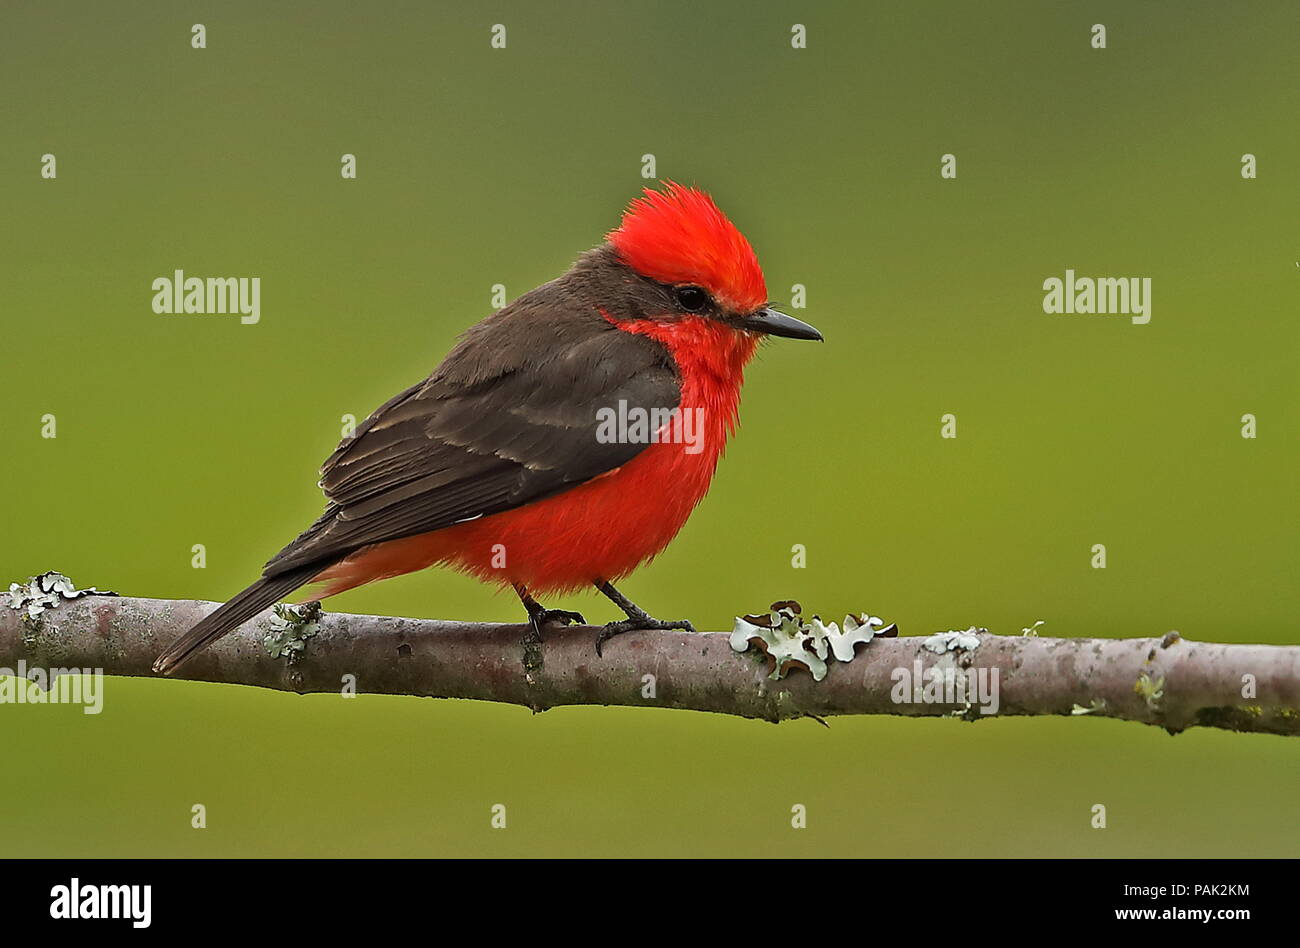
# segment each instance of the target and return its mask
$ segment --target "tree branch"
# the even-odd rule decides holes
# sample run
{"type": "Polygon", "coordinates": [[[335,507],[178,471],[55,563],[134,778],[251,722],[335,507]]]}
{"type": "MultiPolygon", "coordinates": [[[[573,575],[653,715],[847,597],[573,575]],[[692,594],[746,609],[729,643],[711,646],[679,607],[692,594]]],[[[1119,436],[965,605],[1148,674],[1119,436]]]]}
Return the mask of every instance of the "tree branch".
{"type": "MultiPolygon", "coordinates": [[[[972,702],[910,700],[921,696],[909,680],[921,669],[916,688],[946,672],[948,679],[996,680],[996,715],[1088,715],[1154,724],[1175,733],[1191,726],[1291,735],[1300,734],[1300,647],[1189,642],[1172,634],[1162,639],[1065,639],[979,634],[975,649],[937,654],[925,646],[928,637],[875,638],[848,663],[831,661],[826,679],[816,683],[803,668],[790,669],[781,681],[770,680],[763,657],[734,651],[724,633],[632,632],[609,641],[601,659],[594,652],[595,627],[547,627],[541,648],[523,646],[524,626],[323,613],[317,630],[291,658],[271,658],[262,640],[272,618],[266,612],[189,662],[174,677],[196,681],[233,683],[297,692],[340,692],[351,675],[357,692],[481,699],[516,704],[538,711],[561,705],[651,706],[719,712],[772,721],[846,714],[989,717],[987,695],[972,702]]],[[[214,603],[100,596],[63,601],[33,617],[0,601],[0,666],[13,670],[22,659],[29,667],[99,669],[110,675],[154,677],[151,666],[160,649],[214,608],[214,603]]]]}

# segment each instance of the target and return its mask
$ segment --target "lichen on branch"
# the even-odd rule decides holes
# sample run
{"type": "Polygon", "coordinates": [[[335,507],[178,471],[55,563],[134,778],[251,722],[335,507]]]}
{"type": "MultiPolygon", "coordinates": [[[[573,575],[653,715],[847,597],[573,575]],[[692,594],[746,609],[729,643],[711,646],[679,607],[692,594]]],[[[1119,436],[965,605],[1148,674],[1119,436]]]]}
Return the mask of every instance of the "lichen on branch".
{"type": "MultiPolygon", "coordinates": [[[[802,619],[797,604],[785,602],[765,615],[743,617],[732,632],[632,631],[608,641],[602,658],[595,653],[596,626],[545,627],[539,667],[526,668],[525,625],[318,613],[317,607],[269,610],[195,657],[175,677],[195,681],[227,682],[296,692],[373,693],[466,698],[513,703],[538,711],[561,705],[620,705],[709,711],[774,721],[859,714],[961,717],[971,721],[1006,716],[1056,716],[1069,720],[1111,718],[1156,725],[1174,733],[1196,726],[1287,735],[1300,735],[1300,647],[1194,642],[1173,634],[1138,639],[1048,638],[1032,625],[1025,634],[995,635],[978,628],[902,638],[881,620],[866,614],[840,624],[802,619]],[[998,684],[995,712],[973,715],[968,701],[900,700],[899,677],[957,673],[998,684]],[[786,658],[771,655],[773,642],[786,658]]],[[[102,668],[107,675],[155,677],[151,665],[162,648],[216,607],[214,603],[120,597],[78,590],[47,575],[43,582],[16,585],[0,603],[0,666],[102,668]],[[29,614],[39,598],[38,618],[29,614]]]]}

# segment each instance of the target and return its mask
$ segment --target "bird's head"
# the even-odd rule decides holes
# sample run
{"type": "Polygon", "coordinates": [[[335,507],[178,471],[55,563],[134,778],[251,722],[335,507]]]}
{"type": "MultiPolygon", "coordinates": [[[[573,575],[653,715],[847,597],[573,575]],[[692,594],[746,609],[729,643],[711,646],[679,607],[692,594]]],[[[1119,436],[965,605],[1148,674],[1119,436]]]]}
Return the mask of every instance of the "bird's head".
{"type": "Polygon", "coordinates": [[[739,333],[822,340],[822,335],[812,326],[776,310],[769,304],[764,276],[750,243],[705,192],[668,181],[661,192],[649,188],[627,208],[619,227],[606,236],[619,260],[649,284],[639,296],[643,318],[673,320],[694,316],[712,320],[739,333]]]}

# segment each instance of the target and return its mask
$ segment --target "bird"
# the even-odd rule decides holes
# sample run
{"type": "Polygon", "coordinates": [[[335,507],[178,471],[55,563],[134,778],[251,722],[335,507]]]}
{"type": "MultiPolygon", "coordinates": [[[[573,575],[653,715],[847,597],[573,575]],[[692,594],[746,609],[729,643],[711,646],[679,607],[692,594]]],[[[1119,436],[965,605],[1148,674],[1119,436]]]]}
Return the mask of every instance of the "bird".
{"type": "Polygon", "coordinates": [[[537,599],[594,586],[626,615],[601,627],[594,644],[598,656],[608,639],[631,630],[695,630],[688,620],[657,620],[613,586],[662,551],[678,533],[707,491],[727,441],[736,431],[744,371],[765,336],[823,341],[818,329],[773,307],[753,246],[704,190],[668,180],[631,200],[616,227],[558,278],[520,296],[465,331],[432,374],[380,405],[324,462],[319,483],[327,502],[320,517],[265,564],[259,579],[199,621],[160,654],[153,670],[169,675],[210,644],[303,586],[317,587],[319,600],[368,583],[438,565],[454,568],[489,583],[513,588],[528,615],[524,641],[539,643],[546,624],[586,623],[581,613],[542,607],[537,599]]]}

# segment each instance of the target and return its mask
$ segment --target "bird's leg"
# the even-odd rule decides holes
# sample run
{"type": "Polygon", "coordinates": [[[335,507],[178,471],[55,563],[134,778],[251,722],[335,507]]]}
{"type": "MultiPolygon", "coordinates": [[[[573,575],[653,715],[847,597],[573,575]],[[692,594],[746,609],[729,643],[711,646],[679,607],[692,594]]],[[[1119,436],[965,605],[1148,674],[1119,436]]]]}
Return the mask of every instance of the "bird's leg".
{"type": "Polygon", "coordinates": [[[686,620],[662,620],[654,618],[618,591],[607,581],[603,580],[595,583],[596,588],[626,613],[628,618],[606,624],[598,635],[595,644],[597,655],[601,656],[604,643],[614,636],[630,631],[639,630],[684,630],[692,633],[696,631],[692,623],[686,620]]]}
{"type": "Polygon", "coordinates": [[[525,644],[537,644],[541,642],[541,626],[551,622],[558,622],[564,625],[574,623],[585,624],[586,620],[580,613],[571,611],[548,609],[541,606],[528,592],[526,587],[521,584],[514,584],[514,588],[529,616],[529,629],[525,636],[525,644]]]}

